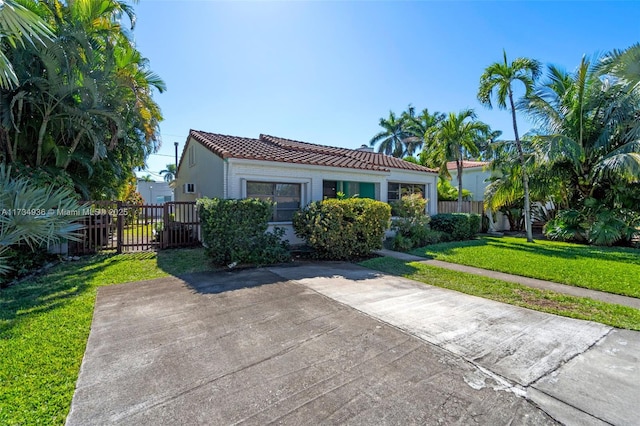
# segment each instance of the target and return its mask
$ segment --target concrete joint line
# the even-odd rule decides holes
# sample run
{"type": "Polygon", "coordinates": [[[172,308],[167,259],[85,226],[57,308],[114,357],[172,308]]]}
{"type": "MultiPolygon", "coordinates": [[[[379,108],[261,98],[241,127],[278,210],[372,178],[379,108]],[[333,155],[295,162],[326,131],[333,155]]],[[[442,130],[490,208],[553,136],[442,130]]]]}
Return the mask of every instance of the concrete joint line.
{"type": "Polygon", "coordinates": [[[542,375],[536,379],[531,382],[527,387],[534,387],[539,381],[548,376],[553,374],[565,365],[577,357],[584,354],[596,346],[612,333],[615,328],[609,328],[609,330],[593,343],[581,352],[577,353],[565,360],[560,363],[553,369],[542,375]]]}

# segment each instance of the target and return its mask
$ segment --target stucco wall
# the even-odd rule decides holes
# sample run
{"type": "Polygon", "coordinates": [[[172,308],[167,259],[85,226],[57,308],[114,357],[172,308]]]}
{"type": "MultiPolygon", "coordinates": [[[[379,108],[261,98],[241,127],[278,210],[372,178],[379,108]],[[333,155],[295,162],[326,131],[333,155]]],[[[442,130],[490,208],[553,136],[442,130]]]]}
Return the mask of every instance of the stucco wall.
{"type": "MultiPolygon", "coordinates": [[[[484,191],[488,183],[484,181],[490,177],[490,172],[482,170],[482,167],[471,168],[463,169],[462,179],[463,181],[463,188],[472,192],[472,201],[480,201],[484,200],[484,191]]],[[[449,170],[452,177],[451,183],[454,187],[458,188],[457,171],[455,170],[449,170]]]]}
{"type": "Polygon", "coordinates": [[[198,143],[190,139],[188,142],[181,161],[175,188],[175,197],[176,201],[194,201],[198,198],[206,197],[210,198],[219,197],[224,197],[224,173],[225,163],[223,159],[214,154],[198,143]],[[184,183],[195,183],[195,193],[184,193],[184,183]],[[189,149],[193,149],[194,164],[189,164],[189,149]]]}
{"type": "MultiPolygon", "coordinates": [[[[330,180],[354,182],[371,182],[375,184],[376,199],[387,202],[388,182],[423,184],[427,185],[428,210],[429,214],[435,214],[437,207],[437,174],[397,170],[387,172],[330,167],[293,164],[281,162],[269,162],[253,160],[235,159],[223,160],[190,138],[184,152],[176,181],[175,194],[176,201],[194,201],[200,197],[246,198],[246,181],[259,181],[301,184],[301,206],[313,201],[320,201],[323,196],[323,180],[330,180]],[[185,183],[194,183],[196,187],[194,194],[185,194],[183,188],[185,183]],[[189,166],[189,150],[194,148],[195,165],[189,166]]],[[[277,223],[272,226],[280,226],[286,229],[286,237],[293,245],[303,242],[295,236],[291,223],[277,223]]]]}
{"type": "MultiPolygon", "coordinates": [[[[355,182],[375,182],[376,194],[376,199],[387,202],[387,182],[395,182],[428,184],[427,189],[430,193],[425,195],[431,200],[437,200],[436,188],[437,176],[424,173],[395,170],[388,172],[382,172],[331,167],[313,166],[303,166],[294,164],[235,159],[229,159],[229,170],[227,178],[227,198],[246,198],[246,181],[264,181],[301,184],[301,201],[303,206],[310,202],[322,200],[323,192],[323,180],[331,180],[355,182]]],[[[276,224],[286,229],[286,237],[293,245],[303,242],[295,236],[292,226],[288,223],[276,224]]],[[[429,214],[435,214],[437,207],[437,202],[429,202],[429,214]]]]}

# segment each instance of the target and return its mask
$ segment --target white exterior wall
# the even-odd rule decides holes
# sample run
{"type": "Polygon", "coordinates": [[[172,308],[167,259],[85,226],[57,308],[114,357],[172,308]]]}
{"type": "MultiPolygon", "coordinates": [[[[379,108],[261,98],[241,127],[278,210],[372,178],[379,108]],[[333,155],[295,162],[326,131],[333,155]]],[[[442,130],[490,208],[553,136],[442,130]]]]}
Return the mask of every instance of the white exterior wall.
{"type": "MultiPolygon", "coordinates": [[[[375,184],[376,198],[381,201],[387,202],[387,182],[426,184],[429,192],[426,196],[430,200],[428,210],[429,214],[436,214],[437,204],[431,200],[437,200],[437,175],[420,172],[414,172],[394,169],[390,172],[386,172],[330,167],[302,165],[287,163],[271,162],[237,159],[228,159],[228,172],[225,182],[225,198],[246,198],[246,181],[257,181],[301,184],[301,201],[302,207],[313,201],[320,201],[323,197],[323,180],[330,180],[356,182],[370,182],[375,184]]],[[[283,227],[286,231],[285,238],[289,240],[291,244],[298,244],[304,242],[297,238],[290,223],[276,223],[272,225],[283,227]]]]}
{"type": "Polygon", "coordinates": [[[177,177],[175,181],[175,187],[174,192],[176,201],[194,201],[198,198],[206,197],[211,198],[217,197],[219,198],[224,197],[224,177],[225,161],[221,158],[214,154],[199,143],[189,139],[181,160],[177,177]],[[195,193],[184,193],[184,183],[195,183],[195,193]],[[194,152],[195,164],[189,165],[189,150],[193,148],[194,152]]]}
{"type": "MultiPolygon", "coordinates": [[[[484,182],[490,177],[490,171],[484,171],[482,167],[474,167],[472,168],[467,168],[463,169],[462,179],[463,181],[463,189],[466,189],[472,192],[472,201],[480,201],[484,200],[484,192],[488,182],[484,182]]],[[[448,170],[452,177],[451,184],[457,188],[458,186],[457,170],[448,170]]]]}

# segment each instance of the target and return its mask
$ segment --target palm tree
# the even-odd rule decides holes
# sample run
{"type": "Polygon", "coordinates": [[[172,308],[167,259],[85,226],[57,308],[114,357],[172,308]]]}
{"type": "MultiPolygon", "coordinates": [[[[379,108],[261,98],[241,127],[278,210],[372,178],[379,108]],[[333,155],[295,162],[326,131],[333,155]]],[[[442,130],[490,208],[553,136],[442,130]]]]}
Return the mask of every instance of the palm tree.
{"type": "Polygon", "coordinates": [[[431,165],[439,167],[442,177],[452,178],[447,169],[447,162],[456,161],[458,184],[458,202],[457,211],[462,212],[463,188],[462,189],[463,161],[468,158],[479,154],[478,143],[486,138],[491,132],[489,126],[477,120],[475,112],[469,108],[456,113],[451,113],[427,134],[425,141],[427,145],[425,151],[427,159],[431,165]]]}
{"type": "Polygon", "coordinates": [[[617,188],[639,183],[640,169],[640,131],[637,118],[640,110],[640,92],[629,91],[626,84],[611,84],[587,58],[583,58],[576,71],[569,73],[554,66],[549,67],[548,79],[522,105],[534,120],[538,127],[534,140],[538,161],[548,164],[559,175],[565,176],[565,184],[568,191],[568,204],[573,208],[582,206],[587,199],[607,200],[610,208],[638,207],[614,204],[617,188]]]}
{"type": "Polygon", "coordinates": [[[524,194],[524,209],[526,233],[528,242],[533,242],[531,223],[531,206],[529,190],[529,179],[525,165],[525,156],[519,136],[516,117],[516,108],[514,98],[513,83],[518,82],[523,83],[525,90],[525,97],[530,95],[535,81],[539,76],[541,66],[539,62],[528,58],[518,58],[509,64],[505,50],[503,50],[503,62],[496,62],[487,67],[481,77],[478,95],[478,100],[488,108],[492,108],[491,98],[495,95],[499,109],[510,109],[511,113],[516,147],[521,165],[522,183],[524,194]]]}
{"type": "Polygon", "coordinates": [[[172,163],[173,164],[168,164],[166,165],[166,169],[160,171],[159,173],[160,175],[164,175],[164,180],[169,183],[173,181],[175,177],[177,170],[176,165],[172,163]]]}
{"type": "MultiPolygon", "coordinates": [[[[18,45],[25,47],[25,41],[33,45],[35,40],[41,42],[45,39],[49,39],[52,35],[51,31],[46,24],[37,14],[18,3],[14,0],[3,0],[0,4],[0,35],[8,41],[9,45],[15,48],[18,45]]],[[[19,81],[12,64],[8,57],[0,49],[0,88],[5,89],[10,89],[18,85],[19,81]]],[[[29,5],[35,7],[35,3],[29,5]]]]}
{"type": "Polygon", "coordinates": [[[402,115],[405,125],[405,132],[407,135],[403,142],[405,146],[406,155],[413,156],[418,149],[422,148],[425,139],[425,135],[432,129],[438,125],[446,116],[445,114],[438,112],[431,114],[428,109],[423,109],[420,114],[416,116],[414,107],[409,105],[408,109],[402,115]]]}
{"type": "Polygon", "coordinates": [[[402,117],[398,118],[391,110],[387,119],[381,117],[378,125],[384,129],[374,136],[369,142],[370,146],[374,146],[379,143],[378,152],[400,158],[404,156],[406,152],[404,141],[408,135],[405,126],[405,121],[402,117]]]}
{"type": "Polygon", "coordinates": [[[146,175],[142,177],[139,177],[138,180],[144,182],[154,182],[152,178],[149,174],[146,175]]]}

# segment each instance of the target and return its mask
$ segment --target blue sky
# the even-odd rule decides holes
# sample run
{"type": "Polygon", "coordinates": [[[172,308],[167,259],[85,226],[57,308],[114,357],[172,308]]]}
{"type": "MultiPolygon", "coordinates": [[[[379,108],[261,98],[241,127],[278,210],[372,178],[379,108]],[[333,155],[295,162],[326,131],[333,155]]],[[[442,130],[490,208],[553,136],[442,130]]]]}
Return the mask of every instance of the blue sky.
{"type": "MultiPolygon", "coordinates": [[[[473,107],[480,118],[509,138],[513,137],[508,111],[484,109],[476,100],[479,78],[486,66],[500,60],[504,47],[510,59],[525,56],[573,70],[583,55],[590,56],[616,48],[622,49],[640,41],[640,2],[464,1],[374,1],[271,1],[249,2],[142,0],[135,8],[138,20],[133,34],[138,48],[150,61],[151,68],[165,80],[168,90],[155,96],[166,119],[161,123],[162,149],[148,159],[148,173],[159,179],[157,173],[173,160],[174,142],[179,142],[181,151],[190,129],[250,137],[263,133],[320,144],[354,148],[367,143],[379,130],[378,121],[392,110],[398,114],[411,104],[418,109],[447,112],[473,107]]],[[[524,119],[521,132],[530,128],[524,119]]]]}

